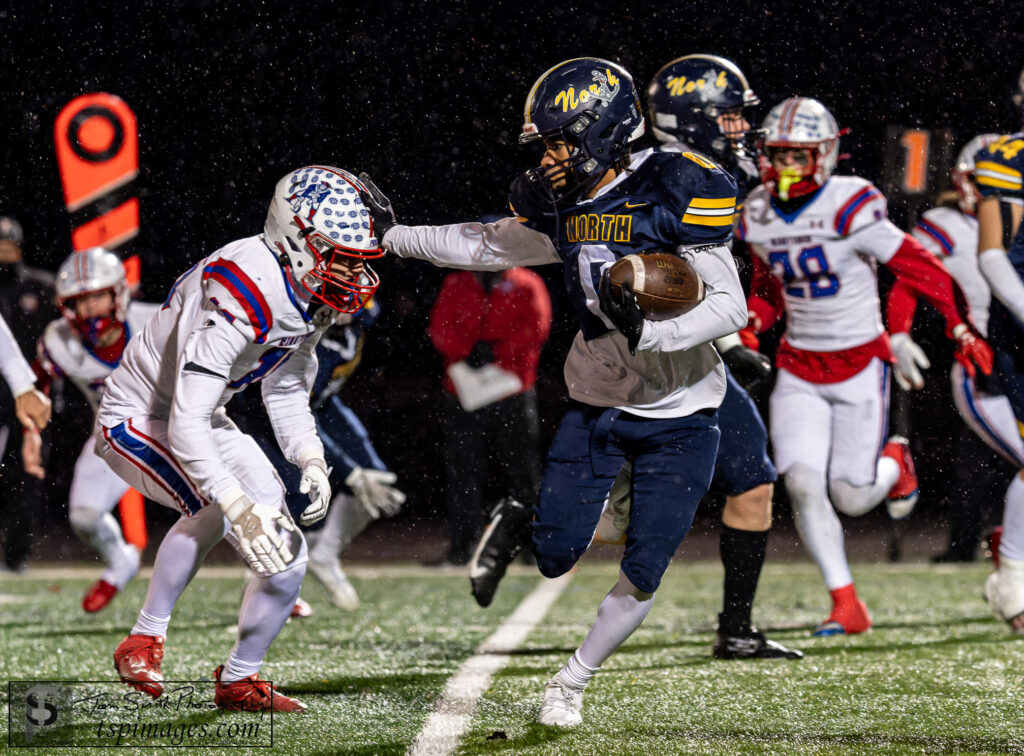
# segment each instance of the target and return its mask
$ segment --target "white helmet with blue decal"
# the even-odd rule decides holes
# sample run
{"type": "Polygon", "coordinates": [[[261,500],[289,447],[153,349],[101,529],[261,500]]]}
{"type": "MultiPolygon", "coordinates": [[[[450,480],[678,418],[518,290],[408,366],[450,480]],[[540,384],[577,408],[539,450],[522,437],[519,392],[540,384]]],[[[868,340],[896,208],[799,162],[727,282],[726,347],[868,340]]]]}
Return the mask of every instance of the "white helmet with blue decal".
{"type": "Polygon", "coordinates": [[[327,166],[308,166],[293,171],[277,182],[264,229],[265,242],[313,298],[341,312],[356,312],[370,299],[379,285],[379,277],[362,261],[381,257],[384,253],[374,232],[372,218],[360,199],[360,191],[366,191],[365,185],[350,172],[327,166]]]}
{"type": "Polygon", "coordinates": [[[792,97],[773,107],[764,120],[762,126],[764,133],[760,146],[759,164],[762,180],[774,194],[785,200],[811,193],[824,184],[835,171],[839,155],[839,143],[840,131],[833,115],[824,105],[815,99],[804,97],[792,97]],[[800,172],[777,171],[771,161],[772,152],[777,149],[793,149],[808,150],[811,159],[800,172]]]}

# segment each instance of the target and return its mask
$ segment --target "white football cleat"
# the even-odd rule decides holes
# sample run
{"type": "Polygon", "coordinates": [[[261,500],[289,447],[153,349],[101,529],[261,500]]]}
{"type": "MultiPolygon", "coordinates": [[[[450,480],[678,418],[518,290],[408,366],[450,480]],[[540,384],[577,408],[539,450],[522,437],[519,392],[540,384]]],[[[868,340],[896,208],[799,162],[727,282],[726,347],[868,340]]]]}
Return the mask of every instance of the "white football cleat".
{"type": "Polygon", "coordinates": [[[354,588],[341,567],[340,562],[336,559],[325,562],[315,560],[310,556],[308,564],[310,571],[329,593],[332,603],[339,608],[348,611],[356,611],[359,607],[359,598],[354,588]]]}
{"type": "Polygon", "coordinates": [[[1024,561],[1008,559],[1004,556],[1000,561],[999,569],[988,577],[984,587],[985,597],[996,615],[1010,624],[1013,631],[1017,633],[1024,633],[1024,561]]]}
{"type": "Polygon", "coordinates": [[[575,727],[583,723],[581,714],[583,690],[573,688],[564,683],[557,675],[546,683],[543,702],[538,715],[538,722],[542,725],[565,728],[575,727]]]}

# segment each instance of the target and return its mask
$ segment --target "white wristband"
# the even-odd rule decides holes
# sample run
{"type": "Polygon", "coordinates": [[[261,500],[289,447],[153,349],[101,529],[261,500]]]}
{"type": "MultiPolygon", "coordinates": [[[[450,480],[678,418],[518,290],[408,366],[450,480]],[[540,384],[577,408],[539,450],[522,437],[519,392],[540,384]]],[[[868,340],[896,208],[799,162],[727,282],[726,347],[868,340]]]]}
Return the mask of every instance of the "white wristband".
{"type": "Polygon", "coordinates": [[[714,340],[714,345],[717,351],[721,354],[737,346],[742,346],[742,340],[737,332],[714,340]]]}

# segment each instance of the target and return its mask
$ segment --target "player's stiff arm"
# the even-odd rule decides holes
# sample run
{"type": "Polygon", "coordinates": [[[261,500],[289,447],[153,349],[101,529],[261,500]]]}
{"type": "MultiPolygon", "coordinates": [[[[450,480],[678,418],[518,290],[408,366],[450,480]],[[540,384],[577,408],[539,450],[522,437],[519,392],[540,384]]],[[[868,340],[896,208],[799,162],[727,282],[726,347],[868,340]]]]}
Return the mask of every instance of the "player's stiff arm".
{"type": "MultiPolygon", "coordinates": [[[[602,663],[643,621],[670,560],[691,525],[696,506],[710,485],[718,443],[717,410],[726,390],[725,370],[710,341],[739,329],[747,320],[742,288],[728,247],[736,196],[735,181],[715,164],[700,157],[646,150],[632,155],[628,145],[643,133],[644,124],[632,79],[623,68],[602,59],[582,58],[560,63],[541,76],[528,95],[521,141],[543,143],[540,165],[513,181],[511,205],[517,216],[489,224],[469,223],[441,226],[394,226],[384,234],[384,246],[398,255],[468,269],[495,269],[562,262],[565,288],[574,306],[580,328],[564,364],[571,403],[549,451],[536,513],[515,505],[495,514],[504,547],[521,545],[533,519],[532,546],[541,573],[552,578],[566,573],[589,547],[613,481],[626,461],[632,463],[633,503],[619,579],[602,602],[597,618],[580,648],[546,686],[538,721],[551,726],[579,725],[583,689],[602,663]],[[687,313],[658,323],[645,319],[629,289],[618,299],[601,280],[616,259],[653,248],[676,250],[690,262],[707,285],[706,300],[687,313]]],[[[476,558],[477,565],[500,577],[515,548],[502,548],[476,558]]],[[[389,205],[379,192],[368,201],[379,225],[395,223],[389,205]]]]}
{"type": "MultiPolygon", "coordinates": [[[[995,351],[995,373],[1019,423],[1024,422],[1024,375],[1020,355],[1024,339],[1024,226],[1021,222],[1021,201],[1024,196],[1024,131],[999,138],[976,155],[976,180],[982,195],[978,210],[979,228],[979,267],[992,290],[993,298],[990,309],[989,336],[995,351]]],[[[1014,477],[1007,491],[1002,534],[999,546],[999,568],[986,581],[985,594],[994,612],[1009,623],[1015,632],[1024,632],[1024,469],[1014,477]]]]}
{"type": "Polygon", "coordinates": [[[268,648],[291,613],[306,569],[306,545],[284,506],[284,489],[273,467],[252,438],[240,432],[224,411],[224,405],[249,383],[262,382],[263,401],[284,457],[301,469],[300,490],[308,491],[310,502],[301,518],[305,525],[324,517],[331,496],[324,454],[309,406],[309,394],[316,371],[315,345],[336,311],[357,312],[380,283],[364,260],[382,255],[358,196],[363,187],[351,174],[322,165],[293,171],[277,184],[263,235],[244,238],[223,247],[185,272],[174,284],[160,310],[129,345],[119,366],[109,378],[97,420],[103,431],[96,450],[113,469],[140,492],[183,514],[161,543],[146,601],[131,633],[113,654],[120,679],[156,698],[161,694],[163,643],[173,607],[209,550],[226,535],[257,575],[246,590],[239,617],[239,637],[226,663],[213,671],[217,684],[215,702],[224,709],[303,711],[304,704],[274,691],[257,675],[268,648]],[[351,207],[351,221],[320,210],[341,204],[351,207]]]}

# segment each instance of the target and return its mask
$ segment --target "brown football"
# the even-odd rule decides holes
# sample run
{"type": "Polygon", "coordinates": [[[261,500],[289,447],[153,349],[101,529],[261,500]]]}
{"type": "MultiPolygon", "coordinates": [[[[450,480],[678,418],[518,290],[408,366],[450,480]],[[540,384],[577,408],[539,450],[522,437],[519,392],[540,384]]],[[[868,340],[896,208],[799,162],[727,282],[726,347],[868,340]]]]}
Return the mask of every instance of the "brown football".
{"type": "Polygon", "coordinates": [[[689,262],[682,257],[666,253],[632,254],[620,259],[613,264],[609,272],[609,283],[617,296],[623,283],[630,283],[636,296],[637,301],[646,318],[653,321],[666,320],[687,312],[703,301],[705,294],[704,282],[689,262]]]}

